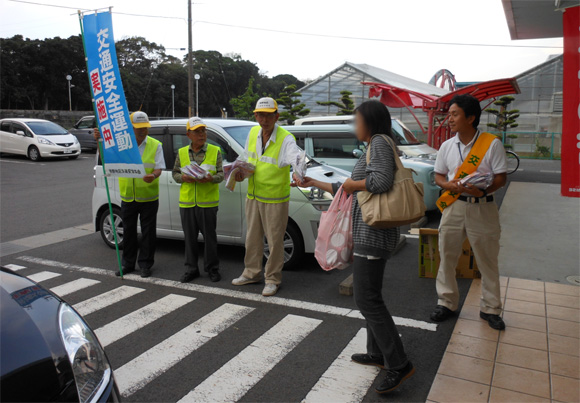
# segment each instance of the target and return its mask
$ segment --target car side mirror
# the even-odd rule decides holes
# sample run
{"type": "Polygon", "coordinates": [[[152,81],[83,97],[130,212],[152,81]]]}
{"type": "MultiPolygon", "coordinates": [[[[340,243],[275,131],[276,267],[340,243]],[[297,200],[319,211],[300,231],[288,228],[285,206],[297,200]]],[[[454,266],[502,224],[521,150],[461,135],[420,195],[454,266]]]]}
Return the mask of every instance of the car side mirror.
{"type": "Polygon", "coordinates": [[[18,135],[25,136],[25,132],[21,130],[17,130],[16,133],[18,135]]]}
{"type": "Polygon", "coordinates": [[[362,157],[363,153],[363,151],[359,149],[354,149],[352,152],[353,157],[357,159],[360,159],[362,157]]]}

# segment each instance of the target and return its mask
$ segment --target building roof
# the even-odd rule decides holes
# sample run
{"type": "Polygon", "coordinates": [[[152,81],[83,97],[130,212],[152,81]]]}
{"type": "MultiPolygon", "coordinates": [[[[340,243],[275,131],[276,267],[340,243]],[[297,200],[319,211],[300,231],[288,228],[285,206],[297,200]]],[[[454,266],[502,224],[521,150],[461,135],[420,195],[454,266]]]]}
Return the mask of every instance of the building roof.
{"type": "Polygon", "coordinates": [[[365,81],[372,81],[385,84],[425,94],[440,96],[449,92],[445,89],[441,88],[403,76],[377,67],[366,64],[358,64],[348,62],[321,77],[297,91],[301,92],[332,75],[342,69],[346,67],[353,69],[365,75],[365,81]]]}
{"type": "Polygon", "coordinates": [[[563,37],[562,10],[566,8],[578,5],[578,0],[502,0],[502,3],[511,38],[512,40],[523,39],[533,39],[559,37],[563,37]]]}

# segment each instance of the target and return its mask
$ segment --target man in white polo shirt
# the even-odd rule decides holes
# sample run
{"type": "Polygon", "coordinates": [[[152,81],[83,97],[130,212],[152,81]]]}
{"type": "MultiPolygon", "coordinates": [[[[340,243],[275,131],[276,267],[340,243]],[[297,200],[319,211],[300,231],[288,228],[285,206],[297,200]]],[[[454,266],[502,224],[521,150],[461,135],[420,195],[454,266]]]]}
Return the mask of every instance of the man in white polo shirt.
{"type": "Polygon", "coordinates": [[[500,315],[502,308],[500,293],[498,262],[500,231],[501,232],[498,209],[492,194],[506,184],[507,164],[503,144],[498,138],[488,133],[483,133],[478,130],[481,108],[479,101],[471,95],[459,95],[450,100],[449,123],[451,130],[457,134],[443,143],[440,148],[435,165],[436,183],[446,191],[436,203],[442,211],[442,217],[439,229],[439,248],[441,259],[436,282],[439,303],[430,316],[433,321],[439,322],[449,318],[458,307],[459,295],[455,273],[465,237],[469,238],[482,278],[482,295],[480,303],[480,317],[488,322],[491,328],[501,330],[506,327],[500,315]],[[462,186],[459,182],[462,178],[474,172],[494,174],[493,181],[489,187],[483,189],[467,184],[462,186]]]}

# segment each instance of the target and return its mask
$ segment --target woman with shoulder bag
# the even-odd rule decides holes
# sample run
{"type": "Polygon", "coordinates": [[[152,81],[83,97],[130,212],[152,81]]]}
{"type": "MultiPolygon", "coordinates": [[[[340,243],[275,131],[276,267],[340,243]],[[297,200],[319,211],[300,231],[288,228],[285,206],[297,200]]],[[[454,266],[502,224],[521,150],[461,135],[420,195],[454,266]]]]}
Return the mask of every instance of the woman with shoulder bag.
{"type": "MultiPolygon", "coordinates": [[[[376,393],[383,394],[393,391],[414,374],[415,369],[407,357],[399,333],[383,299],[382,292],[383,277],[387,260],[396,246],[400,235],[399,227],[380,229],[372,228],[364,222],[358,200],[354,196],[352,206],[352,226],[354,246],[353,281],[355,303],[367,322],[367,354],[354,354],[351,359],[358,364],[376,366],[386,369],[386,377],[376,389],[376,393]]],[[[392,188],[396,169],[395,155],[392,147],[381,134],[385,134],[392,138],[391,129],[391,117],[387,107],[378,101],[368,101],[361,104],[355,111],[355,129],[357,138],[370,144],[370,162],[367,166],[366,152],[358,161],[352,172],[352,176],[343,183],[331,183],[323,182],[307,177],[298,185],[306,187],[313,186],[335,194],[341,186],[349,194],[355,194],[360,191],[367,191],[373,194],[380,194],[388,191],[392,188]]]]}

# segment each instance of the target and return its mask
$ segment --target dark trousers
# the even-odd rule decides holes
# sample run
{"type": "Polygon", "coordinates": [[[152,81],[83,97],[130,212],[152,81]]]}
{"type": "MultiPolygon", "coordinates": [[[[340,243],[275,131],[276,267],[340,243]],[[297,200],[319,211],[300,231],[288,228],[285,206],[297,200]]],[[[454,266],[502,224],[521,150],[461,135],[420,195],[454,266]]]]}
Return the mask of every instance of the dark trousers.
{"type": "Polygon", "coordinates": [[[396,370],[404,368],[408,362],[399,333],[382,297],[383,277],[386,263],[386,259],[370,260],[363,257],[355,256],[353,266],[353,284],[354,296],[356,304],[367,323],[367,354],[376,357],[384,356],[385,368],[396,370]]]}
{"type": "Polygon", "coordinates": [[[200,231],[203,236],[204,242],[204,270],[207,272],[219,270],[219,261],[217,249],[217,234],[216,232],[218,207],[203,208],[196,206],[189,208],[180,208],[181,220],[185,238],[185,261],[186,271],[197,271],[199,254],[198,237],[200,231]]]}
{"type": "Polygon", "coordinates": [[[149,269],[153,266],[156,243],[156,221],[159,204],[158,200],[150,202],[122,202],[121,207],[121,212],[124,230],[123,235],[123,250],[122,263],[124,268],[134,268],[138,257],[138,262],[139,266],[142,270],[149,269]],[[142,237],[140,246],[138,240],[137,233],[138,219],[140,222],[142,237]]]}

